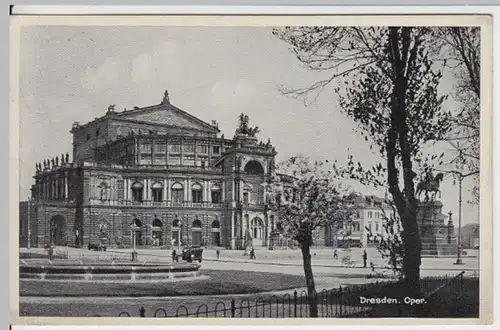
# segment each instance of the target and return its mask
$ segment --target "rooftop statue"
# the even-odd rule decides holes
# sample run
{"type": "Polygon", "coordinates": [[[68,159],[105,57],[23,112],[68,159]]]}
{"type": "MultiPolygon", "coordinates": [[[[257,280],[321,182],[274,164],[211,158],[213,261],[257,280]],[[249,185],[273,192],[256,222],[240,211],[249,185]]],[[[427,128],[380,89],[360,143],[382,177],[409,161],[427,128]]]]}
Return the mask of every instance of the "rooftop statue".
{"type": "Polygon", "coordinates": [[[113,104],[111,105],[109,105],[108,109],[108,113],[113,112],[114,112],[115,108],[115,105],[113,104]]]}
{"type": "Polygon", "coordinates": [[[170,104],[170,100],[168,90],[165,90],[163,99],[162,104],[170,104]]]}
{"type": "Polygon", "coordinates": [[[239,125],[236,130],[236,134],[239,135],[245,135],[251,137],[255,137],[257,133],[261,132],[260,131],[260,130],[257,126],[253,128],[249,126],[249,116],[242,113],[241,113],[239,117],[239,125]]]}

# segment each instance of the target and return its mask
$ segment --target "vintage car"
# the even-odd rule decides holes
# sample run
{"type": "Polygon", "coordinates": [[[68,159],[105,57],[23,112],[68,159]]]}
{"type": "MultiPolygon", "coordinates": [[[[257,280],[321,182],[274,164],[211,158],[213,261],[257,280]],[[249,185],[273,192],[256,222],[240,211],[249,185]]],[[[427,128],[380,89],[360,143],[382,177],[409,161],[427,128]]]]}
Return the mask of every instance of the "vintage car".
{"type": "Polygon", "coordinates": [[[203,248],[201,247],[189,247],[182,250],[182,260],[189,262],[197,261],[201,263],[202,261],[203,248]]]}
{"type": "Polygon", "coordinates": [[[102,244],[96,243],[89,243],[88,248],[88,250],[101,251],[106,251],[106,246],[102,244]]]}

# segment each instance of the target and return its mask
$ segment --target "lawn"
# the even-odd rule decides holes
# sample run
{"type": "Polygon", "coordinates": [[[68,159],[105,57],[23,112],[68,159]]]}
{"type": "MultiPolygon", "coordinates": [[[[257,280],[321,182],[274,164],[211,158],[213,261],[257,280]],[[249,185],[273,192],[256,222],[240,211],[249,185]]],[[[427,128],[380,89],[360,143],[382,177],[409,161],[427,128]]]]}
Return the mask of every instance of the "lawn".
{"type": "Polygon", "coordinates": [[[201,274],[210,278],[201,280],[173,282],[123,282],[109,283],[97,282],[45,281],[20,281],[20,296],[39,296],[52,297],[62,296],[71,297],[84,296],[106,297],[175,296],[198,295],[218,295],[243,294],[276,291],[296,288],[305,286],[305,279],[301,276],[274,273],[239,271],[206,270],[202,270],[201,274]]]}

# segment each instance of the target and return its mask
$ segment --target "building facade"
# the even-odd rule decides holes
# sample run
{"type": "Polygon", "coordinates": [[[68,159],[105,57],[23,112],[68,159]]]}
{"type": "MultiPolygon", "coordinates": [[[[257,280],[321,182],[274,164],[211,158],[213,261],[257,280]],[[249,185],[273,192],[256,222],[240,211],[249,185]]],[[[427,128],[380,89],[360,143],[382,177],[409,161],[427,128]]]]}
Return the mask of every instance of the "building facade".
{"type": "Polygon", "coordinates": [[[240,115],[240,124],[231,140],[220,136],[216,122],[207,123],[172,105],[166,91],[162,102],[156,105],[117,112],[111,105],[106,114],[84,125],[75,122],[70,132],[73,136],[73,156],[71,162],[68,154],[46,160],[36,165],[35,182],[31,189],[31,221],[36,229],[31,246],[58,245],[85,246],[90,243],[102,243],[117,247],[141,246],[170,248],[185,245],[213,247],[218,246],[234,249],[243,248],[250,243],[253,247],[266,247],[272,244],[273,223],[265,207],[264,185],[274,173],[276,151],[269,140],[265,143],[258,141],[256,134],[259,130],[248,126],[248,116],[240,115]]]}

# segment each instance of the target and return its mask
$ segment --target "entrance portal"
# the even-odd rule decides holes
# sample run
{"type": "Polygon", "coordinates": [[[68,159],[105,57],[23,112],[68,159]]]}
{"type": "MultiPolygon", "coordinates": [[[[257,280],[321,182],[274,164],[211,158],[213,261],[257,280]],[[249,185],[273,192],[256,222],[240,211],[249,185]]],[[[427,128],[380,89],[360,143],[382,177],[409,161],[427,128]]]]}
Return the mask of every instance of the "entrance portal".
{"type": "Polygon", "coordinates": [[[202,242],[201,221],[197,219],[193,221],[192,226],[192,246],[202,246],[202,242]]]}
{"type": "Polygon", "coordinates": [[[214,220],[212,223],[211,234],[211,245],[214,246],[220,246],[220,224],[218,220],[214,220]]]}
{"type": "Polygon", "coordinates": [[[66,222],[64,217],[60,215],[55,215],[57,216],[53,216],[50,220],[50,243],[54,245],[66,245],[65,230],[65,228],[66,222]]]}
{"type": "Polygon", "coordinates": [[[256,246],[263,246],[264,241],[265,237],[265,229],[263,221],[259,218],[255,217],[257,218],[252,219],[251,224],[251,232],[250,230],[253,240],[253,245],[256,246]]]}

